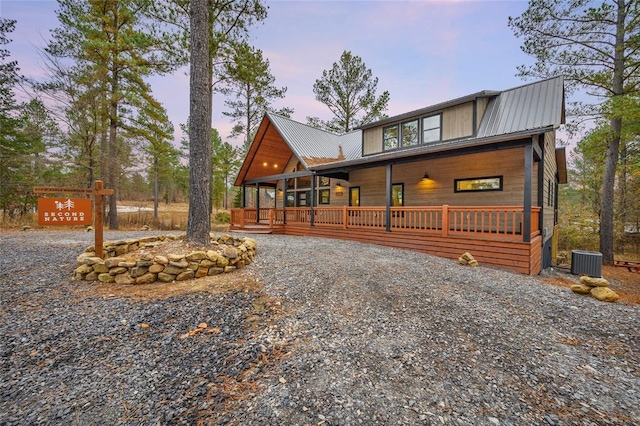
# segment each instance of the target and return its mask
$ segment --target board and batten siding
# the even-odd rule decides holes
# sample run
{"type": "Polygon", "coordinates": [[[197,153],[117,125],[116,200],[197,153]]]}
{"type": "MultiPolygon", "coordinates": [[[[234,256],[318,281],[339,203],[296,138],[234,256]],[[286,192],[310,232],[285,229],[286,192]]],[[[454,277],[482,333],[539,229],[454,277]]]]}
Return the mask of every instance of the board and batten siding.
{"type": "MultiPolygon", "coordinates": [[[[404,206],[437,206],[445,204],[459,206],[478,206],[523,205],[524,171],[524,148],[512,148],[490,152],[470,154],[394,165],[392,169],[392,183],[404,183],[404,206]],[[454,179],[477,178],[503,175],[503,191],[468,192],[454,193],[454,179]],[[430,179],[422,180],[425,172],[429,174],[430,179]]],[[[360,186],[360,206],[384,206],[386,202],[386,167],[376,167],[351,171],[348,186],[360,186]]],[[[534,178],[532,191],[534,206],[538,186],[534,178]]]]}
{"type": "MultiPolygon", "coordinates": [[[[403,120],[402,122],[410,121],[424,117],[442,113],[442,139],[443,141],[469,137],[474,134],[473,123],[474,102],[469,102],[452,107],[439,111],[403,120]]],[[[383,144],[383,128],[393,124],[393,122],[383,126],[363,130],[363,155],[365,156],[382,152],[383,144]]]]}
{"type": "Polygon", "coordinates": [[[447,140],[456,139],[464,137],[468,137],[473,135],[473,112],[474,102],[467,102],[467,103],[446,109],[442,113],[442,140],[447,140]]]}

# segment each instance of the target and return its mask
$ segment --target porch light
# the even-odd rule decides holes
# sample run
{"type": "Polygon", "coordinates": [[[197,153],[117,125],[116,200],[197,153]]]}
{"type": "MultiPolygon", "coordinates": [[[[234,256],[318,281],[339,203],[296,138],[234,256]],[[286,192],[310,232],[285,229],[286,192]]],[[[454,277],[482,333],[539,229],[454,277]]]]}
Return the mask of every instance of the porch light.
{"type": "Polygon", "coordinates": [[[423,180],[428,179],[429,179],[429,176],[427,172],[425,172],[423,178],[422,178],[423,180]]]}
{"type": "Polygon", "coordinates": [[[338,181],[336,184],[336,188],[340,188],[341,187],[341,183],[338,181]]]}

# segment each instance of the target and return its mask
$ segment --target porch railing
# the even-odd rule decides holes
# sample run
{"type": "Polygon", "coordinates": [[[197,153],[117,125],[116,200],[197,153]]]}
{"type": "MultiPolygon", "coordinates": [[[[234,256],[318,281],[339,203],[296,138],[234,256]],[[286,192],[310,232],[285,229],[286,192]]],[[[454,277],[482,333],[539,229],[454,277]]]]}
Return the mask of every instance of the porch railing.
{"type": "MultiPolygon", "coordinates": [[[[396,207],[390,208],[390,230],[397,232],[408,232],[447,236],[472,236],[495,237],[513,239],[522,239],[524,216],[524,209],[520,206],[444,206],[396,207]]],[[[314,207],[313,212],[313,226],[322,226],[339,227],[345,229],[385,229],[387,212],[385,207],[314,207]]],[[[231,224],[241,226],[260,223],[272,225],[309,225],[311,221],[311,207],[297,207],[282,209],[260,209],[259,220],[255,208],[231,209],[231,224]]],[[[531,207],[531,238],[539,234],[539,207],[531,207]]]]}

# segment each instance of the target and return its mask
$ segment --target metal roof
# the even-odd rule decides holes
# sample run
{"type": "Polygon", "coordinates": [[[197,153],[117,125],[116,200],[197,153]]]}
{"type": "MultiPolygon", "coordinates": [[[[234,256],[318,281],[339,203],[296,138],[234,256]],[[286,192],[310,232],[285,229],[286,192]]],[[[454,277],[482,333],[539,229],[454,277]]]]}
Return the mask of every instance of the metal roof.
{"type": "Polygon", "coordinates": [[[340,161],[346,161],[360,157],[362,134],[360,130],[355,131],[341,135],[334,134],[290,119],[273,113],[267,113],[268,118],[306,167],[340,161]]]}
{"type": "Polygon", "coordinates": [[[564,96],[564,77],[555,77],[502,91],[483,91],[369,124],[349,133],[339,135],[306,125],[273,113],[267,113],[266,116],[274,126],[293,152],[308,170],[328,170],[332,168],[360,166],[370,163],[399,160],[409,157],[431,153],[499,142],[526,137],[558,128],[565,121],[564,96]],[[417,146],[413,149],[405,149],[362,156],[362,147],[363,129],[380,126],[392,122],[467,102],[480,97],[490,98],[476,134],[464,138],[417,146]]]}
{"type": "Polygon", "coordinates": [[[556,128],[564,122],[564,90],[563,77],[555,77],[504,91],[490,100],[477,132],[477,138],[481,138],[519,132],[552,126],[556,128]]]}

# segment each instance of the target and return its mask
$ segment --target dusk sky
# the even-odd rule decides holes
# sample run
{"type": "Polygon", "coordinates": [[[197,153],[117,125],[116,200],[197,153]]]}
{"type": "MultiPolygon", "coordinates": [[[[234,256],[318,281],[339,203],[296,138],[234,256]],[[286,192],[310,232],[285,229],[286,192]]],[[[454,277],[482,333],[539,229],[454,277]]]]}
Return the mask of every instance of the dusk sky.
{"type": "MultiPolygon", "coordinates": [[[[517,39],[507,25],[508,16],[519,16],[527,7],[527,1],[508,1],[354,1],[268,1],[268,18],[251,29],[250,43],[263,51],[263,56],[268,59],[278,87],[286,86],[288,90],[285,99],[273,105],[277,108],[285,106],[294,108],[293,119],[305,123],[307,115],[328,119],[332,116],[327,107],[315,100],[312,88],[315,81],[339,59],[343,51],[348,50],[360,57],[378,79],[378,94],[385,90],[390,92],[387,114],[392,116],[483,90],[502,90],[521,85],[524,81],[515,76],[517,66],[534,61],[520,50],[521,40],[517,39]]],[[[0,0],[0,16],[17,20],[16,30],[8,36],[14,41],[8,45],[12,60],[18,60],[22,75],[40,79],[44,74],[39,51],[45,46],[51,30],[58,25],[55,13],[58,4],[54,1],[0,0]]],[[[189,88],[188,67],[172,75],[150,80],[154,94],[164,105],[176,129],[176,141],[180,138],[179,123],[186,123],[189,111],[189,88]]],[[[225,139],[233,125],[222,115],[223,99],[216,95],[213,106],[214,112],[213,125],[225,139]]],[[[227,140],[236,146],[242,141],[227,140]]]]}

